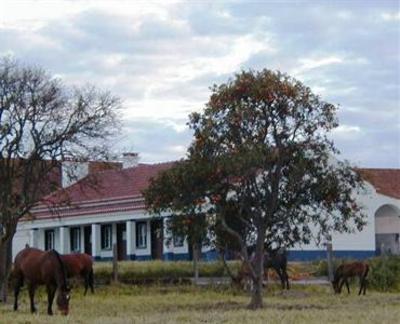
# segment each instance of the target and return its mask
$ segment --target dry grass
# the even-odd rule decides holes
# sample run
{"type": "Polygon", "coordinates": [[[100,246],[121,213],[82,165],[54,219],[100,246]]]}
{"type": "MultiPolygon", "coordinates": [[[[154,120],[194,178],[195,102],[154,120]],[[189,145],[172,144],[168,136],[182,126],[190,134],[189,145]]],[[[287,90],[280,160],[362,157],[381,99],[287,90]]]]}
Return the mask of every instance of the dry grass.
{"type": "Polygon", "coordinates": [[[400,317],[400,298],[398,294],[371,292],[366,296],[356,296],[354,288],[352,295],[334,296],[329,287],[295,287],[289,292],[282,292],[276,289],[266,292],[265,299],[265,308],[258,311],[252,311],[245,309],[250,297],[244,293],[226,288],[200,288],[188,286],[163,286],[143,287],[123,285],[119,286],[105,286],[97,289],[95,295],[82,296],[82,290],[78,289],[72,294],[71,311],[68,317],[57,316],[50,317],[45,314],[46,308],[45,297],[42,292],[38,298],[39,314],[33,315],[29,314],[27,292],[23,291],[20,303],[20,312],[14,313],[11,309],[11,305],[0,305],[0,323],[93,323],[97,324],[108,323],[224,323],[340,323],[396,323],[400,317]]]}

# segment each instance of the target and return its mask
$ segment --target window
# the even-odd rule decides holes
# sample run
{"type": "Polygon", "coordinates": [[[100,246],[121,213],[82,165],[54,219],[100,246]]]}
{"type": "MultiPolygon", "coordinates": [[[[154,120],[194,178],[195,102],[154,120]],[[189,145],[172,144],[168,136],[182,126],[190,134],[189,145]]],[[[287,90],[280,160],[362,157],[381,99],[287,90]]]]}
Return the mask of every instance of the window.
{"type": "Polygon", "coordinates": [[[109,225],[102,225],[101,228],[101,249],[106,250],[110,250],[112,247],[112,228],[111,224],[107,224],[109,225]]]}
{"type": "Polygon", "coordinates": [[[79,227],[74,227],[70,229],[70,240],[71,252],[80,252],[81,240],[81,232],[79,227]]]}
{"type": "Polygon", "coordinates": [[[145,222],[137,222],[136,225],[136,247],[139,248],[146,248],[147,246],[147,223],[145,222]]]}
{"type": "Polygon", "coordinates": [[[174,235],[173,239],[174,245],[174,247],[183,247],[184,243],[184,236],[182,235],[174,235]]]}
{"type": "Polygon", "coordinates": [[[52,230],[45,230],[45,250],[51,250],[55,248],[55,244],[54,246],[55,240],[55,234],[54,229],[50,229],[52,230]]]}

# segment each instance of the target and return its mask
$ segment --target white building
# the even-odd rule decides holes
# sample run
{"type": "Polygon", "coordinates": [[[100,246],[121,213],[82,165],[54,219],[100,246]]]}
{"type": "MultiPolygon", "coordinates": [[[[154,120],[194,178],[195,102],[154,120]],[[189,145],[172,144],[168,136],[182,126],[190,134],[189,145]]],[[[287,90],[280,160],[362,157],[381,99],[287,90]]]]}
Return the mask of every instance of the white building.
{"type": "MultiPolygon", "coordinates": [[[[140,260],[156,259],[173,260],[190,259],[190,250],[186,242],[178,239],[167,245],[165,226],[167,217],[156,219],[146,212],[141,192],[149,184],[149,179],[162,170],[169,168],[174,163],[148,164],[137,164],[137,154],[125,155],[125,168],[102,171],[85,177],[85,168],[79,168],[81,180],[50,196],[50,200],[59,200],[65,197],[69,197],[69,206],[51,210],[43,204],[32,211],[33,218],[20,221],[13,243],[13,256],[27,244],[42,249],[56,248],[60,253],[83,252],[90,254],[97,260],[108,260],[112,258],[112,246],[116,242],[119,260],[140,260]]],[[[368,223],[362,232],[351,234],[333,234],[332,239],[333,249],[336,257],[363,258],[373,256],[382,249],[386,252],[400,254],[399,236],[400,232],[400,169],[361,169],[362,174],[367,183],[367,192],[358,199],[364,205],[368,223]]],[[[326,257],[325,248],[310,244],[289,251],[289,258],[293,260],[309,260],[326,257]]],[[[204,249],[203,254],[204,259],[213,259],[217,254],[213,251],[204,249]]]]}

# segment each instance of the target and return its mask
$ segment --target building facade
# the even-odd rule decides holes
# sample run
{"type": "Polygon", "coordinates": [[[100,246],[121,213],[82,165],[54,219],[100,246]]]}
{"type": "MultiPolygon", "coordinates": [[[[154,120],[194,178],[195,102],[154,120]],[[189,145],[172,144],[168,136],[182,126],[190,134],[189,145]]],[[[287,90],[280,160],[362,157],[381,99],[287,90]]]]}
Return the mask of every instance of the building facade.
{"type": "MultiPolygon", "coordinates": [[[[47,202],[36,207],[32,212],[32,217],[23,219],[19,224],[13,243],[13,256],[27,244],[45,250],[54,248],[61,253],[85,252],[93,256],[94,260],[111,260],[113,255],[112,245],[116,244],[118,260],[148,260],[152,259],[175,260],[191,259],[191,250],[186,241],[179,238],[170,239],[166,230],[167,214],[157,218],[146,212],[142,192],[147,186],[151,178],[156,176],[161,171],[171,167],[174,163],[146,164],[137,164],[137,155],[126,155],[125,167],[91,173],[87,176],[80,174],[82,179],[47,197],[47,202]],[[69,203],[55,209],[48,207],[67,198],[69,203]]],[[[335,257],[362,258],[370,257],[378,253],[400,253],[399,235],[400,231],[400,170],[362,169],[361,172],[366,182],[366,191],[357,198],[363,206],[368,217],[366,226],[362,231],[350,234],[332,234],[332,243],[335,257]]],[[[305,246],[299,246],[289,251],[289,260],[311,260],[326,257],[325,247],[311,244],[305,246]]],[[[211,249],[203,247],[203,259],[216,259],[216,253],[211,249]]]]}

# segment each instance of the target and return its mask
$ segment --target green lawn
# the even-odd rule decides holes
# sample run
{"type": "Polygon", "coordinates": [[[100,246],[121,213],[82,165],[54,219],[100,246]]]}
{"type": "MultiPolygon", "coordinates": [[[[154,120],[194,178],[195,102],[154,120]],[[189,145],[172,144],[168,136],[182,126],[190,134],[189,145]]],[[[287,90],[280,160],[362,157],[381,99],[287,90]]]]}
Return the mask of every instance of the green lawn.
{"type": "Polygon", "coordinates": [[[34,315],[29,314],[27,291],[23,289],[20,305],[20,311],[16,313],[11,310],[11,305],[0,305],[0,323],[136,323],[241,323],[348,323],[396,323],[400,317],[400,294],[368,292],[366,296],[358,297],[354,286],[352,295],[334,296],[329,286],[300,287],[295,285],[289,293],[282,294],[277,288],[265,293],[265,308],[258,311],[252,311],[245,309],[250,298],[245,293],[227,288],[204,288],[188,286],[157,286],[145,287],[123,285],[119,286],[105,286],[97,289],[96,294],[83,297],[81,288],[73,291],[69,316],[65,317],[57,315],[50,317],[46,315],[46,299],[43,292],[38,296],[37,302],[40,314],[34,315]]]}

